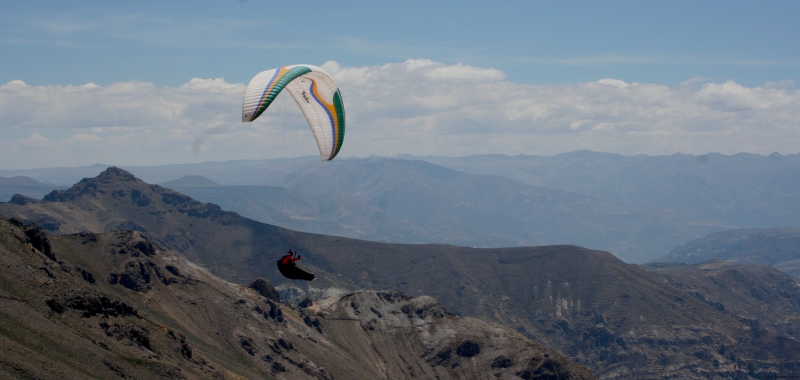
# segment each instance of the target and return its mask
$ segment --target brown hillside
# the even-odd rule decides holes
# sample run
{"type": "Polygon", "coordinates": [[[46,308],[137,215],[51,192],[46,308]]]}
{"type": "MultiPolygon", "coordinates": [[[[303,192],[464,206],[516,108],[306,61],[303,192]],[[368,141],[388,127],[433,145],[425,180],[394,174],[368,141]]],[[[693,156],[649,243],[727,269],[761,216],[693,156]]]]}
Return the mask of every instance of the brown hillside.
{"type": "Polygon", "coordinates": [[[790,276],[774,268],[763,265],[737,265],[723,260],[714,260],[708,262],[689,265],[669,263],[647,264],[645,268],[657,273],[667,279],[671,285],[686,292],[696,298],[736,318],[749,323],[760,323],[760,328],[780,333],[800,339],[800,283],[790,276]]]}
{"type": "Polygon", "coordinates": [[[397,293],[368,291],[327,298],[304,309],[292,309],[264,297],[254,289],[227,283],[135,231],[57,236],[49,236],[35,225],[23,226],[20,221],[0,219],[0,348],[4,353],[0,362],[1,376],[50,379],[77,378],[253,379],[258,378],[295,379],[405,379],[410,377],[453,379],[533,378],[590,379],[594,377],[579,365],[507,328],[470,318],[455,317],[430,297],[410,298],[397,293]]]}

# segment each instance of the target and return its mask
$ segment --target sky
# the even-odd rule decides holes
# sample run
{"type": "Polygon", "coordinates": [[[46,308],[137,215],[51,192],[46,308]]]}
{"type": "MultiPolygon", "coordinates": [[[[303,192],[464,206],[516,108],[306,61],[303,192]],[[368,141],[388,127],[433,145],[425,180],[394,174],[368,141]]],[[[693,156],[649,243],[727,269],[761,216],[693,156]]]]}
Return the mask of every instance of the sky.
{"type": "Polygon", "coordinates": [[[241,123],[241,99],[247,82],[259,71],[290,64],[305,63],[323,67],[336,80],[344,99],[348,123],[340,157],[391,156],[399,154],[460,156],[486,153],[551,155],[583,149],[624,154],[722,153],[793,154],[800,150],[800,1],[641,1],[373,2],[278,2],[253,0],[181,1],[105,1],[0,1],[0,169],[107,164],[132,166],[315,155],[316,146],[303,118],[288,98],[280,100],[255,123],[241,123]]]}

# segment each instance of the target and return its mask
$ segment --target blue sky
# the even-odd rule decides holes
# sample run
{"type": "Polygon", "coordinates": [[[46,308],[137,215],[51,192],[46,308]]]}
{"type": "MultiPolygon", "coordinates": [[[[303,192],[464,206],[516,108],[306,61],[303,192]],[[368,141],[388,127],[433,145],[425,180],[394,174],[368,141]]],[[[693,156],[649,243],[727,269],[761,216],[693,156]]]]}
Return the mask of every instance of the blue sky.
{"type": "MultiPolygon", "coordinates": [[[[0,86],[0,147],[17,150],[47,145],[54,153],[34,165],[49,165],[65,161],[74,165],[102,162],[130,165],[249,158],[263,158],[229,150],[255,132],[237,124],[235,94],[258,72],[289,63],[327,64],[344,93],[349,120],[343,155],[396,154],[400,153],[459,155],[472,153],[553,154],[582,148],[632,154],[706,153],[711,152],[796,153],[799,110],[796,82],[800,81],[800,1],[615,1],[593,2],[563,1],[471,2],[329,2],[207,1],[171,2],[165,1],[0,2],[0,86]],[[359,68],[384,79],[382,94],[426,95],[444,94],[471,114],[454,114],[453,104],[435,109],[381,94],[396,108],[367,107],[365,103],[376,96],[377,84],[365,85],[352,76],[359,68]],[[182,127],[136,116],[141,113],[177,115],[145,101],[155,97],[175,105],[191,122],[182,127]],[[464,72],[464,68],[487,74],[477,79],[416,82],[437,70],[464,72]],[[217,80],[216,96],[187,95],[192,79],[217,80]],[[82,101],[117,110],[112,117],[96,120],[84,115],[93,106],[82,101]],[[123,87],[137,94],[123,100],[132,106],[127,110],[111,98],[123,87]],[[34,122],[19,112],[24,97],[39,115],[34,122]],[[191,145],[216,130],[203,154],[191,150],[191,145]],[[193,120],[185,110],[206,104],[203,119],[193,120]],[[504,91],[511,91],[523,105],[501,104],[504,91]],[[485,108],[468,100],[477,93],[489,100],[485,108]],[[114,140],[130,148],[126,155],[111,147],[114,140]],[[392,136],[399,127],[409,131],[406,137],[392,136]],[[509,108],[502,114],[489,114],[500,106],[509,108]],[[219,123],[206,123],[212,110],[219,123]],[[143,141],[139,136],[148,130],[152,137],[143,141]]],[[[259,156],[273,156],[282,149],[266,134],[267,148],[259,156]]]]}
{"type": "Polygon", "coordinates": [[[342,7],[339,2],[199,1],[183,2],[113,1],[87,2],[3,2],[0,47],[2,84],[17,78],[31,84],[78,84],[136,80],[176,86],[194,77],[223,78],[243,83],[261,69],[293,62],[321,64],[332,59],[346,66],[369,66],[423,57],[437,62],[495,68],[506,72],[510,81],[521,83],[575,83],[611,77],[627,81],[673,85],[698,76],[751,86],[787,79],[797,81],[800,68],[800,1],[607,1],[589,2],[565,1],[520,1],[497,4],[486,2],[350,2],[342,7]]]}

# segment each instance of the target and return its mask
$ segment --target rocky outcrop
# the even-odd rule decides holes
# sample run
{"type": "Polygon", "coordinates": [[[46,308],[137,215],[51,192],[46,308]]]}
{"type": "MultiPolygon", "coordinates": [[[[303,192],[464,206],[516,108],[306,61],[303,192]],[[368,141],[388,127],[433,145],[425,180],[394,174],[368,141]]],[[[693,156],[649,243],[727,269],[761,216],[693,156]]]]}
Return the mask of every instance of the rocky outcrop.
{"type": "Polygon", "coordinates": [[[119,284],[137,292],[145,292],[151,289],[155,285],[165,286],[182,281],[184,278],[177,267],[156,259],[158,254],[167,250],[151,241],[142,233],[135,231],[119,231],[111,234],[117,239],[109,247],[111,254],[110,262],[114,269],[108,276],[108,283],[113,284],[119,284]]]}
{"type": "Polygon", "coordinates": [[[378,361],[374,365],[383,370],[387,378],[436,378],[487,379],[520,377],[524,379],[593,379],[593,375],[566,357],[526,338],[513,330],[472,318],[459,317],[449,312],[434,299],[428,296],[410,297],[395,292],[377,291],[359,291],[336,298],[323,298],[301,311],[314,323],[318,323],[328,339],[356,351],[357,355],[378,361]],[[395,342],[389,346],[377,342],[395,342]],[[357,336],[353,331],[361,331],[357,336]]]}
{"type": "Polygon", "coordinates": [[[37,200],[30,198],[24,196],[19,194],[14,194],[8,202],[9,203],[19,205],[25,205],[29,203],[33,203],[37,202],[37,200]]]}
{"type": "Polygon", "coordinates": [[[277,302],[280,302],[280,295],[276,289],[268,282],[264,279],[259,277],[251,282],[247,287],[253,289],[267,299],[277,302]]]}
{"type": "Polygon", "coordinates": [[[14,226],[21,228],[24,235],[19,235],[18,238],[23,244],[30,244],[32,248],[37,250],[52,260],[55,260],[55,258],[48,236],[44,230],[35,223],[25,225],[22,220],[16,218],[12,218],[7,222],[14,226]]]}
{"type": "Polygon", "coordinates": [[[44,197],[43,201],[58,202],[62,202],[71,201],[86,195],[93,196],[97,196],[98,192],[105,195],[105,190],[101,188],[105,185],[127,182],[142,182],[127,171],[114,167],[110,167],[97,177],[91,178],[85,178],[67,190],[55,190],[44,197]]]}

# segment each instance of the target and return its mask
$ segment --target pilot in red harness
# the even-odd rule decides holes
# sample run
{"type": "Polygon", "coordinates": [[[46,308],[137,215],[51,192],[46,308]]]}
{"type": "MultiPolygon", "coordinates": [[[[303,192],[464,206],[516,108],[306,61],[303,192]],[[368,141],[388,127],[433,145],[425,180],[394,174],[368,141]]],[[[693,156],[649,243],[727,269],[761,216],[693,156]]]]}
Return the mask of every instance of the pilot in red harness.
{"type": "Polygon", "coordinates": [[[298,279],[310,281],[314,280],[315,276],[314,274],[301,269],[296,266],[295,262],[300,260],[300,255],[294,256],[296,253],[290,249],[288,253],[283,256],[278,262],[278,268],[282,275],[291,279],[298,279]]]}

